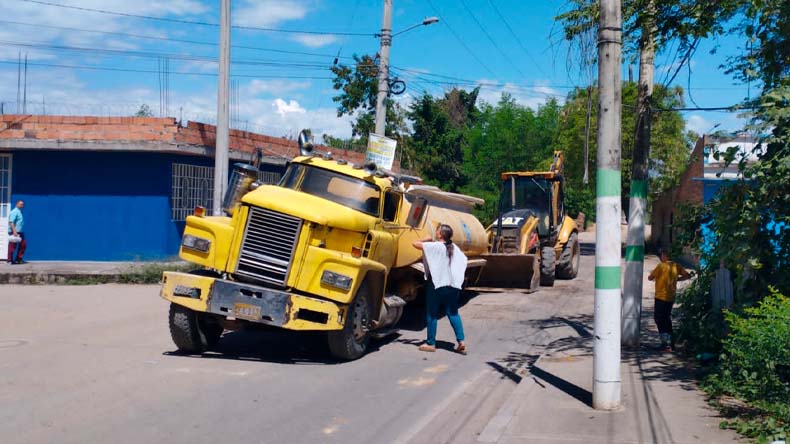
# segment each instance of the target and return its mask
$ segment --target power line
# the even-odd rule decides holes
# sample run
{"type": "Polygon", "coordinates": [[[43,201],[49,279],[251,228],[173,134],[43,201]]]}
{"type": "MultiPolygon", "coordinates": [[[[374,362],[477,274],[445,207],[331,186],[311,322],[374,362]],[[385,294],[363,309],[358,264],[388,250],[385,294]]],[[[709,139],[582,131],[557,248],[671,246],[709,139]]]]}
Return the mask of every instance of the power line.
{"type": "MultiPolygon", "coordinates": [[[[144,73],[161,74],[161,70],[151,70],[128,68],[108,67],[84,65],[72,65],[44,63],[28,62],[28,65],[55,68],[86,70],[108,71],[117,72],[144,73]]],[[[252,78],[262,78],[279,79],[279,78],[292,79],[332,80],[335,77],[305,76],[279,75],[269,75],[263,74],[259,75],[247,74],[235,74],[231,77],[252,78]]],[[[217,73],[210,73],[187,71],[169,71],[168,74],[172,74],[198,76],[211,76],[216,77],[217,73]]],[[[0,64],[16,65],[18,62],[10,61],[4,61],[0,60],[0,64]]]]}
{"type": "MultiPolygon", "coordinates": [[[[127,13],[62,4],[49,2],[38,0],[18,0],[25,2],[48,6],[64,8],[82,11],[134,18],[192,25],[219,27],[219,23],[214,23],[170,18],[149,16],[137,14],[127,13]]],[[[298,34],[331,35],[344,36],[366,36],[375,37],[375,33],[360,33],[344,32],[322,31],[294,30],[260,27],[233,25],[232,28],[237,29],[271,32],[298,34]]]]}
{"type": "MultiPolygon", "coordinates": [[[[50,44],[38,42],[17,42],[0,40],[0,45],[50,49],[65,51],[84,52],[94,54],[115,55],[146,58],[158,58],[165,57],[177,60],[190,61],[218,62],[216,57],[187,54],[179,54],[148,51],[142,51],[122,50],[103,48],[93,48],[50,44]]],[[[308,62],[295,62],[288,60],[272,60],[239,59],[232,61],[233,64],[242,65],[288,67],[307,69],[328,69],[329,65],[325,64],[308,62]]]]}
{"type": "Polygon", "coordinates": [[[458,78],[456,81],[449,81],[430,79],[417,74],[409,74],[406,78],[410,78],[435,85],[444,86],[467,86],[478,87],[491,90],[498,89],[508,89],[517,91],[541,94],[548,96],[559,97],[565,98],[565,94],[552,93],[538,90],[541,88],[558,88],[573,89],[576,87],[570,86],[536,85],[529,85],[505,82],[478,81],[458,78]]]}
{"type": "Polygon", "coordinates": [[[479,58],[474,53],[466,44],[461,38],[449,24],[447,20],[443,17],[441,15],[431,0],[427,0],[428,3],[437,15],[440,17],[441,21],[464,48],[488,73],[495,77],[497,75],[479,58]]]}
{"type": "Polygon", "coordinates": [[[509,31],[510,33],[524,52],[530,59],[536,67],[544,76],[549,77],[532,55],[523,44],[520,39],[516,34],[504,16],[499,10],[492,0],[488,0],[488,2],[492,7],[492,8],[499,17],[501,21],[509,31]]]}
{"type": "MultiPolygon", "coordinates": [[[[161,41],[167,41],[199,45],[218,46],[218,43],[165,37],[118,32],[104,31],[81,28],[76,28],[12,21],[0,20],[0,23],[61,30],[119,36],[161,41]]],[[[296,51],[250,46],[240,45],[231,45],[232,48],[270,52],[321,57],[334,58],[335,56],[328,53],[316,53],[300,51],[296,51]]],[[[352,59],[352,57],[339,57],[339,58],[352,59]]]]}
{"type": "Polygon", "coordinates": [[[481,30],[491,43],[497,50],[508,62],[522,77],[526,77],[524,73],[515,65],[510,57],[508,57],[495,41],[485,28],[480,22],[474,14],[469,8],[465,0],[461,0],[461,4],[466,11],[472,18],[481,30]]]}

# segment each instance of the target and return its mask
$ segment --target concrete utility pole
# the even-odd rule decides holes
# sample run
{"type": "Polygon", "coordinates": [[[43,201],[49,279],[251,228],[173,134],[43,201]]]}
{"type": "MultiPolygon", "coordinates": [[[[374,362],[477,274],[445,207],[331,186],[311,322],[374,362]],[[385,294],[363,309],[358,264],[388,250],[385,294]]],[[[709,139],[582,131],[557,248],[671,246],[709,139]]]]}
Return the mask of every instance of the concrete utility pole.
{"type": "Polygon", "coordinates": [[[640,340],[640,325],[643,288],[645,227],[648,185],[648,160],[650,148],[651,126],[651,102],[653,90],[655,49],[654,34],[654,21],[655,7],[654,0],[649,0],[643,13],[645,17],[640,44],[640,58],[638,88],[636,136],[632,162],[628,226],[625,255],[625,265],[623,303],[623,319],[622,344],[631,347],[638,347],[640,340]]]}
{"type": "Polygon", "coordinates": [[[601,0],[598,37],[599,85],[599,126],[597,138],[596,216],[596,266],[595,271],[593,408],[601,410],[611,410],[620,407],[621,391],[620,362],[620,319],[621,299],[620,286],[621,278],[620,253],[621,173],[620,169],[621,143],[621,81],[622,13],[620,0],[601,0]]]}
{"type": "Polygon", "coordinates": [[[381,135],[385,135],[386,117],[386,109],[385,102],[388,94],[389,70],[389,57],[392,38],[391,22],[392,10],[392,0],[384,0],[384,7],[381,34],[378,89],[375,118],[375,133],[381,135]]]}
{"type": "Polygon", "coordinates": [[[219,73],[217,105],[217,119],[215,153],[215,161],[213,191],[213,206],[212,215],[217,216],[222,216],[222,200],[227,183],[229,139],[229,86],[230,56],[230,0],[221,0],[219,73]]]}

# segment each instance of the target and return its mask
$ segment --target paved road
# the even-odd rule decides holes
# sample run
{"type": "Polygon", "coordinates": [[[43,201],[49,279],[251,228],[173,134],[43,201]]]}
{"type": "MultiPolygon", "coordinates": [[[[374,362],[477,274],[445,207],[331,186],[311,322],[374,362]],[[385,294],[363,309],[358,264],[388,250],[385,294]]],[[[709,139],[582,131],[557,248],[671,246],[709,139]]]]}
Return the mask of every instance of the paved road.
{"type": "MultiPolygon", "coordinates": [[[[425,335],[419,306],[408,311],[399,336],[376,342],[374,351],[357,361],[339,363],[329,358],[319,335],[297,335],[279,331],[231,332],[222,337],[216,352],[195,356],[176,355],[167,328],[167,303],[158,297],[158,286],[0,286],[0,443],[154,443],[167,441],[177,443],[274,443],[473,442],[515,387],[513,375],[538,354],[536,346],[558,335],[576,334],[573,324],[544,323],[558,312],[572,312],[575,304],[592,304],[592,256],[582,257],[582,276],[575,281],[557,281],[556,287],[529,294],[506,292],[481,293],[471,298],[461,311],[471,353],[464,357],[443,349],[433,354],[420,353],[415,347],[425,335]]],[[[441,320],[439,331],[440,346],[451,347],[453,338],[448,321],[441,320]]]]}

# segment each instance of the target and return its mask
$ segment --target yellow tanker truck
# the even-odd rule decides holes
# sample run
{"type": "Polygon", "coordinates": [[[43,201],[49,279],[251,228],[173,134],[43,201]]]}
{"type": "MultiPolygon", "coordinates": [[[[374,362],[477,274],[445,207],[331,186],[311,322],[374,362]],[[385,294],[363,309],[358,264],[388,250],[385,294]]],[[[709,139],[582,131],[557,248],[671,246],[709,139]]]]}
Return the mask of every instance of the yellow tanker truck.
{"type": "Polygon", "coordinates": [[[469,256],[468,276],[474,280],[479,274],[488,245],[485,229],[471,213],[472,206],[483,202],[473,197],[443,192],[434,187],[420,185],[412,178],[381,171],[371,164],[357,165],[314,152],[306,131],[299,136],[301,156],[292,160],[278,185],[261,185],[255,182],[257,170],[236,165],[222,206],[228,216],[209,217],[198,213],[187,218],[179,256],[204,268],[192,273],[164,272],[161,296],[170,302],[169,322],[172,339],[179,350],[198,354],[215,345],[224,330],[240,329],[253,323],[301,331],[325,331],[330,352],[340,359],[356,359],[365,353],[371,335],[386,334],[399,321],[405,304],[416,297],[424,281],[420,251],[413,248],[412,241],[432,235],[438,223],[448,223],[455,231],[454,241],[469,256]]]}

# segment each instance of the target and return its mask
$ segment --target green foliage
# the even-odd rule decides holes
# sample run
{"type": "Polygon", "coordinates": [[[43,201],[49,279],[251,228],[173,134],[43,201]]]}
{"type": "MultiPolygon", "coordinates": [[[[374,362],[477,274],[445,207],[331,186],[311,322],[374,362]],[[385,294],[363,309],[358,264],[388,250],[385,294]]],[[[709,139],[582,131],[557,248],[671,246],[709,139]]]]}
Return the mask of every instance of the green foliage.
{"type": "Polygon", "coordinates": [[[486,223],[491,221],[496,217],[502,172],[538,170],[541,164],[547,159],[551,159],[555,148],[553,143],[560,115],[560,105],[553,99],[538,107],[536,111],[520,105],[510,95],[504,94],[496,105],[484,104],[481,108],[479,117],[472,125],[467,133],[467,144],[464,148],[464,158],[463,171],[468,182],[462,191],[484,198],[487,204],[476,214],[486,223]]]}
{"type": "MultiPolygon", "coordinates": [[[[565,152],[566,161],[565,172],[567,192],[572,200],[566,204],[569,213],[573,215],[582,210],[591,220],[595,213],[588,208],[582,208],[585,204],[584,197],[592,197],[594,207],[596,159],[597,144],[595,134],[598,118],[596,105],[591,107],[589,147],[589,184],[583,184],[585,132],[587,113],[587,89],[580,88],[571,92],[561,111],[558,132],[553,145],[557,149],[565,152]]],[[[651,119],[651,133],[652,145],[649,160],[649,169],[651,173],[649,188],[651,194],[657,195],[676,184],[688,161],[689,149],[689,141],[684,131],[685,122],[679,112],[673,111],[653,112],[651,119]]],[[[623,196],[627,196],[630,189],[631,173],[631,162],[635,139],[637,84],[624,82],[622,93],[623,108],[621,118],[622,124],[622,134],[621,163],[623,196]]],[[[669,109],[683,105],[681,87],[665,88],[659,85],[655,89],[653,96],[654,105],[662,109],[669,109]]],[[[597,88],[592,88],[592,103],[597,105],[597,88]]]]}
{"type": "Polygon", "coordinates": [[[138,110],[134,115],[134,117],[153,117],[153,112],[150,107],[146,104],[142,104],[138,110]]]}
{"type": "MultiPolygon", "coordinates": [[[[379,59],[367,55],[359,56],[355,54],[353,58],[355,63],[351,66],[341,64],[333,65],[330,69],[335,76],[332,87],[340,93],[332,98],[338,104],[337,117],[345,115],[354,116],[355,120],[352,124],[352,135],[361,139],[360,145],[366,146],[368,135],[375,129],[375,115],[378,87],[379,59]]],[[[405,110],[389,98],[385,99],[386,115],[385,135],[400,140],[409,132],[405,120],[405,110]]]]}
{"type": "Polygon", "coordinates": [[[477,119],[478,113],[475,103],[478,95],[478,89],[468,92],[454,88],[442,98],[437,99],[426,93],[412,103],[407,115],[412,122],[413,131],[411,136],[410,163],[419,175],[427,182],[449,191],[459,191],[466,181],[462,167],[464,160],[464,147],[466,143],[466,133],[471,124],[477,119]]]}
{"type": "Polygon", "coordinates": [[[731,312],[725,314],[730,333],[724,341],[719,371],[708,378],[704,387],[712,394],[728,394],[747,401],[756,407],[755,411],[739,412],[737,420],[724,422],[722,427],[733,428],[747,436],[760,439],[764,442],[788,438],[790,431],[790,299],[773,289],[757,306],[746,308],[739,314],[731,312]]]}
{"type": "Polygon", "coordinates": [[[730,382],[739,395],[751,400],[790,403],[790,299],[778,293],[775,289],[771,289],[771,294],[763,299],[758,306],[744,309],[742,314],[727,312],[726,318],[731,334],[723,341],[725,354],[722,377],[724,381],[730,382]],[[780,376],[780,371],[785,372],[784,377],[780,376]]]}
{"type": "Polygon", "coordinates": [[[167,263],[142,263],[133,265],[119,273],[103,274],[91,274],[70,276],[59,282],[65,285],[94,285],[110,283],[131,284],[156,284],[161,282],[163,271],[189,272],[200,268],[192,263],[178,262],[169,262],[167,263]]]}
{"type": "Polygon", "coordinates": [[[344,139],[335,137],[328,134],[323,134],[323,144],[329,147],[346,150],[357,152],[365,152],[367,148],[366,141],[360,138],[354,138],[344,139]]]}

